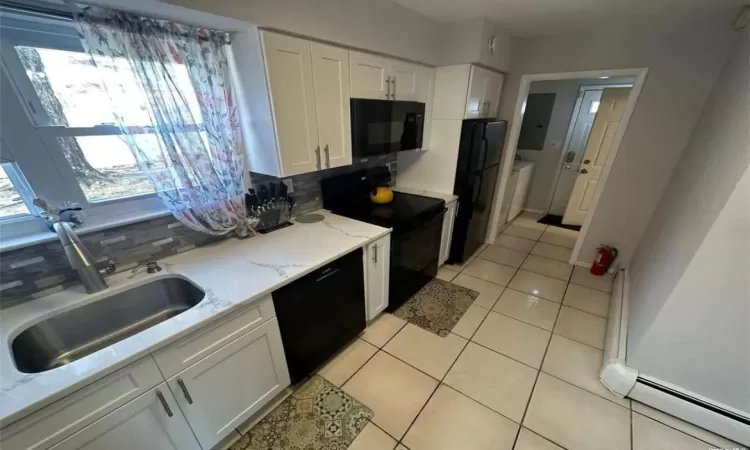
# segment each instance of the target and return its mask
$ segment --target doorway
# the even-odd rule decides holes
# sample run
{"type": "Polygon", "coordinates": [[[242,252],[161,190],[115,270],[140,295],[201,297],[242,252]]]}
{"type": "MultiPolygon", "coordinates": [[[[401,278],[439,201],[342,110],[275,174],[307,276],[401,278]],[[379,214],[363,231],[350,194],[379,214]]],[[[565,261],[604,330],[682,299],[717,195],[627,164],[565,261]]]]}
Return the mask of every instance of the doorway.
{"type": "Polygon", "coordinates": [[[492,241],[502,229],[523,211],[525,219],[533,217],[545,225],[551,225],[567,236],[572,236],[576,241],[570,256],[570,263],[580,263],[578,255],[602,190],[610,171],[646,74],[646,69],[632,69],[573,73],[526,75],[521,77],[515,112],[515,119],[511,126],[496,197],[495,212],[488,239],[492,241]],[[527,186],[519,186],[522,181],[527,182],[527,186]]]}
{"type": "Polygon", "coordinates": [[[629,84],[595,85],[581,86],[570,121],[562,150],[549,205],[546,212],[546,223],[579,230],[588,210],[603,167],[611,150],[614,136],[622,120],[627,100],[633,85],[629,84]]]}

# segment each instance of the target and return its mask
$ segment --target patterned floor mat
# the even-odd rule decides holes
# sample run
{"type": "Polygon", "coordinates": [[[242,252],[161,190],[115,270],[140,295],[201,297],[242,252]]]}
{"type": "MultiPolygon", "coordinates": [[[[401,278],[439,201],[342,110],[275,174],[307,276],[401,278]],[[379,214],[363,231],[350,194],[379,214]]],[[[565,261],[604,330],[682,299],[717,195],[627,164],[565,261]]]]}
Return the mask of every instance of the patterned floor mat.
{"type": "Polygon", "coordinates": [[[442,337],[446,337],[480,293],[436,278],[425,285],[422,289],[399,308],[392,314],[442,337]]]}

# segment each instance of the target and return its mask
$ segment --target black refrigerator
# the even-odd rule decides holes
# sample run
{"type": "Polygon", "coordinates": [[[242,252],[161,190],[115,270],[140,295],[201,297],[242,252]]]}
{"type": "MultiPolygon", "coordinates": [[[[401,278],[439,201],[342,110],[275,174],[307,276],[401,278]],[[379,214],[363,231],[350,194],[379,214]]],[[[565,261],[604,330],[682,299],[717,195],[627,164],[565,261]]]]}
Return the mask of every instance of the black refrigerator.
{"type": "Polygon", "coordinates": [[[448,263],[460,264],[467,260],[484,243],[490,218],[499,168],[508,122],[491,119],[463,120],[459,149],[458,160],[453,193],[458,196],[458,213],[455,220],[448,263]]]}

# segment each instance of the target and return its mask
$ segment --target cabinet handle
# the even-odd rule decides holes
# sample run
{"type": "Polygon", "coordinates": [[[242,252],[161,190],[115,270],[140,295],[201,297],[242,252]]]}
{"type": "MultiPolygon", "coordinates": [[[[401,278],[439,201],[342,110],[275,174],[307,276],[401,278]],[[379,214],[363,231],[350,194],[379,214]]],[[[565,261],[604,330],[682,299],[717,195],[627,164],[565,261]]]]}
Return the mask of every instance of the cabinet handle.
{"type": "Polygon", "coordinates": [[[391,98],[395,100],[396,96],[396,77],[394,76],[391,81],[392,87],[392,91],[391,98]]]}
{"type": "Polygon", "coordinates": [[[171,409],[167,403],[162,393],[157,389],[156,394],[164,409],[168,417],[173,417],[173,414],[171,409]]]}
{"type": "Polygon", "coordinates": [[[377,245],[373,245],[373,259],[372,257],[373,263],[377,264],[378,260],[378,255],[377,251],[378,247],[377,245]]]}
{"type": "Polygon", "coordinates": [[[331,167],[330,163],[330,159],[329,146],[327,143],[324,148],[325,156],[326,160],[326,164],[327,168],[329,168],[331,167]]]}
{"type": "Polygon", "coordinates": [[[315,150],[316,158],[316,164],[317,170],[321,170],[321,165],[320,150],[320,146],[317,146],[315,150]]]}
{"type": "Polygon", "coordinates": [[[183,393],[183,394],[188,402],[188,404],[193,404],[193,401],[182,379],[178,378],[177,382],[183,393]]]}
{"type": "Polygon", "coordinates": [[[390,99],[390,88],[391,76],[388,76],[386,80],[386,99],[390,99]]]}

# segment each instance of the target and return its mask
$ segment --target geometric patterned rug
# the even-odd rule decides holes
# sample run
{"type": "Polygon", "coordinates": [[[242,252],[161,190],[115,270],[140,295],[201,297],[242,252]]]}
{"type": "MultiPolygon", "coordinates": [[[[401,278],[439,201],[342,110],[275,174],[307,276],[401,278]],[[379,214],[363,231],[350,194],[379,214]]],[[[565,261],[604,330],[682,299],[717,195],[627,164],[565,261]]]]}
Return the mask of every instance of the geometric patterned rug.
{"type": "Polygon", "coordinates": [[[479,296],[478,292],[434,278],[392,314],[442,337],[446,337],[461,318],[475,299],[479,296]]]}
{"type": "Polygon", "coordinates": [[[238,440],[229,450],[306,450],[311,449],[346,450],[373,416],[373,411],[320,376],[315,375],[286,399],[238,440]]]}

